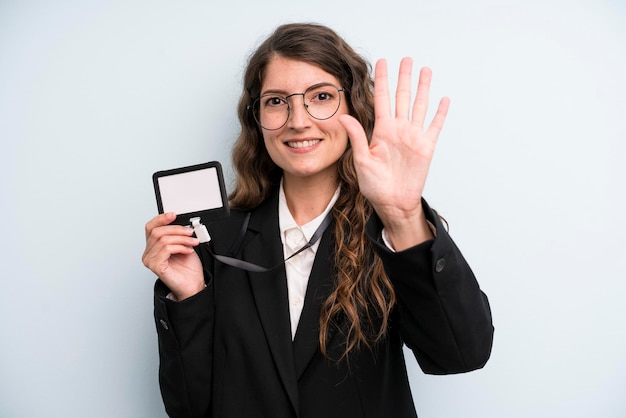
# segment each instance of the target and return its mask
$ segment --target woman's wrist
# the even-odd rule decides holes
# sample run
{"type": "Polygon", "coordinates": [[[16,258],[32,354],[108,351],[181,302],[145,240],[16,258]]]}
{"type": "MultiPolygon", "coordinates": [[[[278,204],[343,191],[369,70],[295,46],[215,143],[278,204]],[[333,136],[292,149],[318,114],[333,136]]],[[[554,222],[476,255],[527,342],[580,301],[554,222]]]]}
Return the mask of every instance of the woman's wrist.
{"type": "Polygon", "coordinates": [[[171,300],[179,302],[196,295],[206,288],[206,285],[203,281],[202,283],[184,290],[175,292],[173,290],[167,297],[171,300]]]}
{"type": "Polygon", "coordinates": [[[434,238],[433,231],[426,218],[421,203],[419,209],[410,214],[402,213],[388,214],[382,214],[377,212],[383,224],[385,232],[386,238],[389,242],[395,251],[402,251],[434,238]]]}

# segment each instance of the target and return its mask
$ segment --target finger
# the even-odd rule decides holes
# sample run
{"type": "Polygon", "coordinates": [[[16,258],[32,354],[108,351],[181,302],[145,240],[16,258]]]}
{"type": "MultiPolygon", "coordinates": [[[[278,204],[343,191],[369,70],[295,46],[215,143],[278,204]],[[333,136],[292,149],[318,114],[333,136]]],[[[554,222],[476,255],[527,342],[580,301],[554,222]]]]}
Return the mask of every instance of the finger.
{"type": "Polygon", "coordinates": [[[374,102],[375,118],[377,119],[391,116],[390,107],[390,102],[388,84],[387,65],[386,60],[382,59],[377,61],[375,68],[374,85],[374,102]]]}
{"type": "Polygon", "coordinates": [[[178,240],[181,242],[190,242],[190,245],[195,245],[188,240],[197,238],[192,237],[194,232],[191,228],[175,225],[166,225],[164,226],[155,228],[151,232],[146,241],[147,241],[146,247],[150,247],[156,245],[157,242],[166,243],[176,242],[178,240]]]}
{"type": "Polygon", "coordinates": [[[443,126],[449,109],[450,101],[449,97],[443,97],[440,101],[437,111],[428,129],[427,133],[433,135],[436,140],[443,126]]]}
{"type": "Polygon", "coordinates": [[[153,229],[162,226],[167,225],[174,221],[176,217],[176,214],[172,212],[168,212],[156,216],[146,223],[145,228],[145,233],[147,238],[153,229]]]}
{"type": "Polygon", "coordinates": [[[412,63],[412,58],[406,57],[401,60],[399,72],[398,84],[396,92],[396,118],[407,119],[408,120],[411,100],[411,85],[412,63]]]}
{"type": "Polygon", "coordinates": [[[151,248],[144,253],[143,258],[144,264],[148,265],[151,260],[157,260],[157,262],[164,262],[168,260],[171,256],[178,254],[191,254],[194,250],[193,246],[187,245],[183,243],[171,243],[166,245],[158,245],[151,248]]]}
{"type": "Polygon", "coordinates": [[[192,229],[176,225],[166,225],[160,227],[154,228],[146,239],[146,245],[144,253],[146,254],[160,251],[162,247],[173,244],[178,245],[183,245],[191,247],[199,245],[199,241],[196,237],[192,237],[193,231],[192,229]]]}
{"type": "Polygon", "coordinates": [[[182,245],[192,247],[199,245],[199,240],[197,237],[178,235],[165,235],[158,240],[159,246],[178,245],[182,245]]]}
{"type": "Polygon", "coordinates": [[[346,130],[353,150],[353,155],[355,160],[361,160],[369,155],[369,146],[367,136],[362,126],[357,119],[347,114],[339,116],[339,120],[346,130]]]}
{"type": "Polygon", "coordinates": [[[432,73],[431,69],[427,67],[423,67],[420,72],[417,92],[412,114],[412,119],[420,128],[424,128],[424,123],[428,107],[428,102],[432,73]]]}
{"type": "Polygon", "coordinates": [[[199,240],[193,237],[177,236],[169,236],[169,235],[160,238],[151,245],[147,245],[142,258],[144,265],[149,266],[155,264],[150,260],[157,260],[156,262],[161,263],[166,262],[173,254],[188,254],[193,252],[193,247],[199,245],[199,240]]]}
{"type": "Polygon", "coordinates": [[[160,251],[155,251],[145,254],[142,258],[142,263],[160,277],[167,268],[168,268],[170,259],[175,254],[185,255],[193,253],[194,249],[191,247],[183,245],[170,245],[161,248],[160,251]]]}
{"type": "Polygon", "coordinates": [[[147,247],[155,245],[155,243],[164,238],[169,236],[176,237],[191,237],[194,232],[192,228],[190,228],[178,225],[164,225],[152,229],[146,238],[146,245],[147,247]]]}

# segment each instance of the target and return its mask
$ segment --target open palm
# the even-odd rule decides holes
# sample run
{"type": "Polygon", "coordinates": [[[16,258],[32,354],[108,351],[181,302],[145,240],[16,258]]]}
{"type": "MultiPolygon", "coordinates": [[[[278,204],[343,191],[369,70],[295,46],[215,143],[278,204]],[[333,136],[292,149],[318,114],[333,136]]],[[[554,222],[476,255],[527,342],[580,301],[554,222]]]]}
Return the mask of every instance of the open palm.
{"type": "Polygon", "coordinates": [[[340,120],[348,132],[353,150],[354,162],[361,192],[372,204],[374,208],[385,224],[399,219],[410,218],[422,210],[421,199],[429,168],[434,152],[438,136],[442,128],[449,106],[449,98],[441,99],[436,114],[428,127],[424,129],[432,71],[428,68],[421,68],[417,93],[411,110],[411,84],[412,62],[411,58],[405,58],[401,61],[396,95],[396,115],[392,115],[388,83],[387,65],[385,59],[376,62],[374,92],[375,122],[372,138],[369,143],[362,127],[356,119],[348,115],[342,115],[340,120]]]}

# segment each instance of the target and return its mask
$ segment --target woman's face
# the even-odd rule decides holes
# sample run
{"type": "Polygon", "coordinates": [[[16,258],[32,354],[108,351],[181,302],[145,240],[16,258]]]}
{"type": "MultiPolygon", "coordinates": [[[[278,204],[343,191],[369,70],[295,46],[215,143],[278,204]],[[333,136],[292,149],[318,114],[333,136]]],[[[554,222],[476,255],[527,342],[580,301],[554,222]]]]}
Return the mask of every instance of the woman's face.
{"type": "MultiPolygon", "coordinates": [[[[333,116],[325,120],[314,119],[305,109],[302,95],[293,95],[287,99],[290,109],[288,120],[283,126],[276,130],[262,130],[265,146],[273,162],[283,169],[285,178],[296,177],[323,178],[327,176],[336,177],[337,162],[347,148],[348,138],[346,131],[338,120],[338,115],[348,113],[345,92],[336,92],[340,97],[339,109],[333,116]]],[[[324,82],[340,89],[343,88],[335,77],[320,68],[305,62],[275,56],[269,62],[265,70],[264,79],[261,89],[261,96],[269,93],[284,97],[297,93],[303,93],[310,87],[324,82]]],[[[315,96],[315,100],[328,98],[324,94],[315,96]]]]}

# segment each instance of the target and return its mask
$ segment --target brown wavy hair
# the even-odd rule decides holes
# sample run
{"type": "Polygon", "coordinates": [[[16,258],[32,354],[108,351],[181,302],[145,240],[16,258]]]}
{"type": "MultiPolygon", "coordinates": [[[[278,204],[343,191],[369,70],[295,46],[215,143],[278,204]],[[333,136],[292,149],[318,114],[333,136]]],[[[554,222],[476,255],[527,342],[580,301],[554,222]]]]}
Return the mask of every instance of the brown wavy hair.
{"type": "MultiPolygon", "coordinates": [[[[231,207],[248,211],[257,206],[269,196],[281,182],[282,170],[271,159],[264,146],[262,133],[249,107],[260,93],[266,66],[273,57],[278,56],[310,63],[333,75],[347,91],[348,112],[362,124],[369,139],[374,127],[373,88],[370,64],[358,54],[334,31],[322,25],[306,23],[280,25],[250,56],[244,78],[244,89],[238,105],[238,115],[242,130],[233,148],[233,165],[236,176],[235,188],[229,196],[231,207]]],[[[338,334],[345,340],[344,349],[336,360],[346,359],[351,351],[364,346],[370,348],[386,336],[391,311],[395,303],[395,293],[379,259],[365,233],[365,225],[373,210],[370,204],[360,192],[353,161],[352,151],[349,145],[338,162],[338,177],[341,188],[339,197],[333,208],[336,276],[334,289],[321,308],[319,342],[322,353],[328,357],[329,339],[338,334]]]]}

